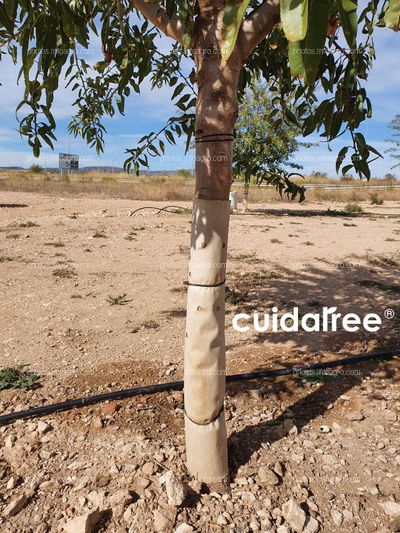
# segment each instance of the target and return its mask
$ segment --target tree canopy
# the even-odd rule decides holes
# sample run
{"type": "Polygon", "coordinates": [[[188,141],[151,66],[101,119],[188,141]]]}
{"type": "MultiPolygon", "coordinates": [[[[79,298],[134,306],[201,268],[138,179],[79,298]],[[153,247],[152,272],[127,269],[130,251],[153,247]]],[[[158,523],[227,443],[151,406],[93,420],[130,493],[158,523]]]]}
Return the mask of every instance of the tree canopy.
{"type": "Polygon", "coordinates": [[[74,105],[76,112],[69,126],[70,133],[81,136],[98,151],[103,150],[105,129],[101,119],[124,111],[126,98],[132,93],[140,93],[144,80],[150,80],[151,87],[170,86],[176,112],[160,131],[150,132],[140,139],[138,146],[127,151],[126,169],[149,166],[149,158],[165,152],[165,142],[174,144],[177,137],[185,136],[188,148],[194,131],[194,111],[197,97],[195,66],[187,59],[195,57],[204,20],[222,11],[222,19],[212,19],[218,28],[221,68],[230,63],[235,46],[240,47],[244,64],[240,77],[238,91],[242,95],[254,77],[262,78],[272,95],[271,104],[279,117],[275,123],[295,124],[305,136],[317,132],[329,142],[350,131],[352,143],[339,151],[336,170],[346,173],[353,167],[360,177],[370,177],[369,162],[380,155],[357,130],[362,122],[372,116],[372,106],[364,84],[375,58],[373,34],[377,25],[399,30],[400,5],[398,0],[369,0],[359,14],[356,0],[270,0],[218,1],[162,0],[158,3],[141,0],[5,0],[0,6],[0,54],[8,53],[20,67],[19,79],[25,86],[24,97],[17,109],[20,131],[37,157],[43,145],[53,146],[56,126],[52,111],[55,94],[60,85],[66,83],[76,95],[74,105]],[[102,59],[93,65],[83,58],[91,40],[101,41],[102,59]],[[162,32],[176,40],[168,51],[159,45],[162,32]],[[289,95],[294,95],[295,109],[290,109],[287,105],[289,95]]]}

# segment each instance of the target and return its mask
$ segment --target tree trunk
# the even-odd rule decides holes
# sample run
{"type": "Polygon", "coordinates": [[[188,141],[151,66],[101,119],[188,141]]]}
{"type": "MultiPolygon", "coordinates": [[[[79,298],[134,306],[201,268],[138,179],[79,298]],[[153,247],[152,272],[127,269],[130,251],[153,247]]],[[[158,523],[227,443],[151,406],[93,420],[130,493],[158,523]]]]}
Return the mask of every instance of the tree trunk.
{"type": "Polygon", "coordinates": [[[243,196],[243,212],[246,212],[247,210],[248,205],[249,187],[250,184],[249,179],[246,178],[244,183],[243,196]]]}
{"type": "Polygon", "coordinates": [[[214,485],[228,482],[227,437],[223,405],[225,389],[225,279],[230,206],[229,195],[232,179],[232,151],[233,129],[237,114],[237,85],[241,64],[238,58],[232,57],[222,70],[217,39],[218,15],[211,11],[198,19],[195,52],[198,92],[195,132],[196,140],[196,189],[193,209],[185,342],[185,370],[184,375],[186,450],[188,471],[198,480],[214,485]]]}

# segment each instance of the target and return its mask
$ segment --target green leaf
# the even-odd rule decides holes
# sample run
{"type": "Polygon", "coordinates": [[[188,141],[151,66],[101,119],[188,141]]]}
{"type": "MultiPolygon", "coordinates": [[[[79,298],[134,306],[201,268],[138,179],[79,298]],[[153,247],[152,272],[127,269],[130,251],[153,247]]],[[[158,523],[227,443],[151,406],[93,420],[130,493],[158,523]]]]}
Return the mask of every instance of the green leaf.
{"type": "Polygon", "coordinates": [[[165,134],[167,139],[170,143],[171,144],[175,144],[175,140],[172,133],[168,130],[166,130],[165,134]]]}
{"type": "Polygon", "coordinates": [[[310,85],[314,83],[319,66],[323,55],[329,14],[329,3],[325,0],[310,0],[309,6],[308,25],[307,35],[304,41],[305,52],[302,57],[303,57],[306,84],[310,85]]]}
{"type": "Polygon", "coordinates": [[[345,146],[340,150],[336,160],[336,172],[339,173],[340,168],[345,158],[348,151],[349,147],[345,146]]]}
{"type": "Polygon", "coordinates": [[[289,42],[289,46],[288,53],[291,72],[294,77],[298,76],[304,78],[307,85],[312,85],[315,81],[316,75],[323,55],[326,36],[326,30],[328,22],[329,10],[329,4],[324,0],[309,0],[308,17],[308,29],[305,37],[302,41],[289,42]]]}
{"type": "Polygon", "coordinates": [[[289,62],[292,75],[295,77],[300,77],[305,78],[305,67],[303,57],[303,51],[300,40],[295,42],[289,42],[288,51],[289,62]]]}
{"type": "MultiPolygon", "coordinates": [[[[193,3],[185,1],[185,2],[180,3],[178,13],[180,18],[183,22],[184,27],[183,44],[184,48],[190,48],[192,43],[192,35],[194,30],[193,17],[193,3]]],[[[173,10],[175,6],[172,6],[173,10]]]]}
{"type": "Polygon", "coordinates": [[[339,13],[341,25],[348,44],[351,50],[353,50],[356,48],[357,26],[358,21],[357,16],[357,0],[337,0],[337,5],[339,13]]]}
{"type": "Polygon", "coordinates": [[[0,3],[0,25],[7,29],[8,32],[12,35],[14,31],[14,27],[13,23],[10,19],[3,3],[0,3]]]}
{"type": "Polygon", "coordinates": [[[383,20],[385,26],[396,31],[400,31],[400,4],[399,0],[389,0],[388,7],[385,13],[383,20]]]}
{"type": "Polygon", "coordinates": [[[9,17],[11,19],[15,19],[17,7],[17,0],[5,0],[4,3],[6,9],[9,17]]]}
{"type": "Polygon", "coordinates": [[[238,3],[234,0],[227,0],[223,16],[222,37],[220,49],[221,47],[222,66],[225,66],[234,49],[241,23],[250,0],[244,0],[238,3]]]}
{"type": "Polygon", "coordinates": [[[382,154],[376,149],[370,145],[367,144],[366,147],[368,150],[376,155],[381,158],[383,158],[382,154]]]}
{"type": "Polygon", "coordinates": [[[364,160],[360,159],[354,165],[360,176],[360,178],[362,173],[365,176],[367,180],[369,180],[371,176],[371,172],[368,163],[364,160]]]}
{"type": "Polygon", "coordinates": [[[186,86],[186,84],[184,83],[179,83],[181,84],[177,85],[171,98],[172,99],[173,99],[181,93],[186,86]]]}
{"type": "Polygon", "coordinates": [[[342,125],[343,115],[341,111],[336,111],[338,112],[333,113],[329,127],[329,139],[331,140],[335,139],[338,135],[341,127],[342,125]]]}
{"type": "Polygon", "coordinates": [[[342,175],[346,175],[348,171],[352,168],[353,168],[353,165],[351,164],[349,164],[345,166],[342,169],[342,175]]]}
{"type": "Polygon", "coordinates": [[[298,126],[298,123],[296,115],[289,109],[285,109],[285,115],[288,121],[293,124],[297,126],[298,126]]]}
{"type": "Polygon", "coordinates": [[[301,41],[305,38],[307,32],[308,12],[308,0],[281,0],[280,7],[281,18],[284,32],[287,39],[292,42],[301,41]]]}

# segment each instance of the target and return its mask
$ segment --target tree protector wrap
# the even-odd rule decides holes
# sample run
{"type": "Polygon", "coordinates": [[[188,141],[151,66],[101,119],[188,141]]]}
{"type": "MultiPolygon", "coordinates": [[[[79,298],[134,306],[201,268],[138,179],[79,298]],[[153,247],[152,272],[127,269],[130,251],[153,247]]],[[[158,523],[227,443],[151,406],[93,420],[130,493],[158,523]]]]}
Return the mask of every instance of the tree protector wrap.
{"type": "Polygon", "coordinates": [[[189,472],[199,480],[210,483],[225,481],[228,477],[226,428],[223,407],[225,388],[225,279],[230,207],[230,201],[195,199],[193,209],[186,327],[184,384],[187,463],[189,472]]]}

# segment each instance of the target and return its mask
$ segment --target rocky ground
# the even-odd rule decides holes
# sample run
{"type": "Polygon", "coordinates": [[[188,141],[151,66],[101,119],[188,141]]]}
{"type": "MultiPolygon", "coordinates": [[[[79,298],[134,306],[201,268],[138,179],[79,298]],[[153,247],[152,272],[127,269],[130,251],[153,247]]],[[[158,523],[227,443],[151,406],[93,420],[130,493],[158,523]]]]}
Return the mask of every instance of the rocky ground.
{"type": "MultiPolygon", "coordinates": [[[[231,479],[230,492],[221,494],[189,478],[185,469],[182,392],[169,392],[106,403],[0,427],[0,531],[5,533],[46,532],[248,532],[367,532],[386,533],[400,531],[400,416],[398,359],[334,368],[328,373],[295,374],[273,380],[253,381],[228,386],[226,400],[231,479]]],[[[143,204],[117,200],[57,199],[22,193],[5,193],[2,202],[27,206],[0,210],[2,327],[1,366],[24,364],[40,374],[39,387],[31,391],[9,389],[0,391],[0,413],[4,413],[85,395],[181,378],[181,342],[184,325],[184,288],[189,216],[176,214],[128,216],[131,209],[143,204]],[[126,294],[126,305],[111,305],[106,297],[126,294]],[[54,270],[74,270],[70,277],[56,276],[54,270]]],[[[258,217],[233,215],[228,279],[227,332],[229,373],[315,362],[398,347],[398,287],[399,272],[397,204],[365,217],[353,219],[320,215],[327,206],[314,206],[315,213],[306,219],[300,214],[267,213],[258,217]],[[275,301],[283,311],[295,303],[309,310],[333,302],[347,311],[380,312],[389,307],[395,310],[395,319],[385,322],[380,334],[349,335],[342,331],[317,338],[310,334],[240,335],[229,324],[235,312],[272,306],[275,301]]]]}
{"type": "MultiPolygon", "coordinates": [[[[355,375],[332,375],[316,384],[294,378],[279,379],[279,383],[248,383],[229,387],[226,401],[232,481],[227,495],[211,492],[185,474],[182,432],[182,395],[178,392],[106,404],[26,422],[17,422],[1,429],[2,446],[0,467],[1,531],[13,533],[59,531],[74,533],[89,531],[136,532],[146,531],[265,532],[399,532],[400,494],[399,388],[396,373],[398,361],[392,363],[363,365],[355,375]]],[[[23,394],[8,392],[10,402],[18,402],[23,394]]]]}

